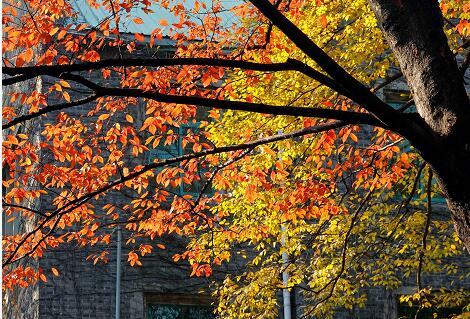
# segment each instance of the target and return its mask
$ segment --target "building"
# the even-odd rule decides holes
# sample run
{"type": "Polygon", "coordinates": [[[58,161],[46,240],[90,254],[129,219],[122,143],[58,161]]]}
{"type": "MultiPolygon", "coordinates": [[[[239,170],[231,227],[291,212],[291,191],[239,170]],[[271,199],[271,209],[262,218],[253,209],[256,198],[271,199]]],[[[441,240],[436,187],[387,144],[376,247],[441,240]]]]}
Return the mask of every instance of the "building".
{"type": "MultiPolygon", "coordinates": [[[[190,270],[183,265],[174,263],[171,259],[172,252],[176,251],[184,245],[184,241],[176,236],[166,238],[166,250],[158,251],[143,260],[143,267],[130,267],[125,260],[126,251],[122,252],[121,260],[117,258],[119,231],[117,227],[109,246],[110,255],[108,263],[95,265],[86,260],[87,256],[100,251],[101,247],[83,249],[72,245],[52,251],[36,265],[46,269],[57,267],[62,276],[49,278],[47,282],[42,282],[24,291],[9,295],[7,317],[15,318],[113,318],[118,307],[121,318],[145,318],[149,319],[184,318],[209,318],[213,316],[211,310],[210,281],[204,278],[189,278],[190,270]],[[120,305],[116,308],[116,292],[119,286],[120,305]],[[118,268],[121,268],[121,277],[117,278],[118,268]]],[[[369,296],[365,308],[338,312],[338,318],[396,318],[400,315],[405,315],[406,310],[397,303],[397,295],[411,292],[416,285],[411,281],[408,286],[392,291],[381,288],[371,288],[368,292],[369,296]]],[[[89,11],[77,1],[78,8],[81,13],[78,22],[89,22],[92,26],[102,19],[101,12],[89,11]]],[[[164,38],[156,51],[145,53],[154,56],[167,56],[172,54],[172,41],[164,38]]],[[[399,84],[392,90],[384,93],[384,98],[402,105],[402,101],[394,93],[407,90],[399,84]]],[[[158,148],[153,154],[161,159],[169,155],[182,154],[182,147],[163,150],[158,148]]],[[[151,31],[145,27],[151,23],[127,25],[129,34],[137,32],[146,35],[151,31]]],[[[40,90],[47,90],[50,81],[44,76],[39,82],[31,81],[30,85],[41,86],[40,90]]],[[[75,116],[86,116],[88,109],[86,105],[69,111],[75,116]]],[[[437,286],[445,286],[447,281],[459,279],[442,276],[433,279],[437,286]]],[[[104,57],[115,57],[118,53],[114,48],[105,48],[102,53],[104,57]]],[[[42,118],[30,124],[32,129],[40,127],[47,119],[42,118]]],[[[236,272],[236,269],[221,269],[214,275],[223,277],[225,272],[236,272]]],[[[117,193],[113,199],[116,203],[128,200],[117,193]]],[[[298,298],[298,312],[300,317],[301,298],[298,298]]],[[[147,162],[148,158],[138,158],[134,161],[147,162]]],[[[139,109],[136,109],[135,119],[139,119],[139,109]]],[[[470,287],[470,282],[463,282],[463,286],[470,287]]],[[[178,189],[182,193],[191,190],[178,189]]],[[[125,239],[125,230],[121,236],[125,239]]]]}

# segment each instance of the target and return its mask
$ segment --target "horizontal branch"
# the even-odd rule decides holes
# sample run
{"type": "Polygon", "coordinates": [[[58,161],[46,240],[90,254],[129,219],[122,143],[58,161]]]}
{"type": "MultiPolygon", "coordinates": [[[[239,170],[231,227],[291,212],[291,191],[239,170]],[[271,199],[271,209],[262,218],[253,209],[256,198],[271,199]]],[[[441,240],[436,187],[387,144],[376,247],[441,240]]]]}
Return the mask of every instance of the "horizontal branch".
{"type": "Polygon", "coordinates": [[[158,102],[167,103],[183,104],[210,107],[226,110],[231,110],[244,111],[264,114],[275,115],[295,116],[321,118],[336,120],[344,120],[356,124],[366,124],[384,127],[384,125],[369,114],[356,112],[318,108],[302,107],[280,106],[257,103],[253,103],[240,101],[220,100],[194,96],[181,96],[164,94],[156,92],[149,92],[137,89],[105,88],[101,93],[112,96],[131,97],[138,97],[147,98],[158,102]]]}
{"type": "Polygon", "coordinates": [[[79,75],[71,74],[64,74],[59,76],[60,78],[74,81],[83,85],[94,91],[94,95],[78,101],[45,107],[37,112],[16,118],[4,125],[3,130],[14,125],[50,112],[84,104],[92,101],[99,97],[108,96],[147,98],[158,102],[190,105],[210,107],[227,110],[232,110],[245,111],[264,114],[321,118],[346,121],[350,124],[365,124],[387,128],[383,124],[374,117],[369,114],[356,112],[329,109],[305,107],[283,106],[272,105],[239,101],[222,100],[195,96],[183,96],[166,94],[139,89],[127,88],[103,87],[79,75]]]}
{"type": "Polygon", "coordinates": [[[83,195],[71,201],[47,215],[38,226],[24,236],[17,246],[2,264],[2,268],[16,262],[27,256],[15,257],[20,247],[32,236],[43,227],[51,220],[57,216],[61,216],[76,209],[90,200],[126,182],[134,179],[151,170],[181,162],[217,154],[247,149],[252,149],[258,146],[289,139],[322,132],[347,126],[349,123],[341,121],[336,121],[306,128],[289,133],[276,135],[260,139],[250,142],[227,146],[213,148],[199,152],[176,157],[143,166],[140,170],[133,172],[89,193],[83,195]]]}
{"type": "Polygon", "coordinates": [[[43,217],[44,217],[48,216],[37,210],[24,206],[15,204],[11,204],[4,201],[2,201],[2,206],[8,208],[17,208],[21,210],[25,210],[35,214],[39,215],[43,217]]]}
{"type": "Polygon", "coordinates": [[[290,59],[286,62],[269,64],[237,60],[213,58],[138,58],[136,59],[130,58],[128,59],[108,59],[95,62],[80,63],[56,65],[45,65],[21,67],[3,67],[3,73],[10,75],[26,75],[32,77],[43,75],[50,75],[54,76],[59,74],[66,73],[95,70],[113,67],[155,67],[178,66],[188,65],[189,66],[207,66],[220,67],[237,68],[258,71],[285,71],[292,70],[293,64],[290,59]]]}
{"type": "Polygon", "coordinates": [[[383,127],[383,125],[372,116],[366,113],[355,112],[329,109],[304,107],[282,106],[272,105],[260,103],[214,99],[197,96],[187,96],[173,95],[131,88],[113,88],[100,86],[78,75],[66,74],[62,78],[75,81],[93,90],[99,95],[108,96],[135,97],[147,98],[162,103],[170,103],[191,105],[211,107],[220,109],[244,111],[274,115],[299,116],[306,117],[323,118],[337,120],[344,120],[351,124],[366,124],[383,127]]]}
{"type": "Polygon", "coordinates": [[[403,73],[401,71],[388,78],[385,78],[384,82],[381,83],[371,89],[371,92],[375,93],[386,86],[403,77],[403,73]]]}
{"type": "Polygon", "coordinates": [[[52,65],[45,65],[22,67],[3,67],[3,73],[15,77],[3,79],[2,85],[7,86],[39,76],[44,75],[57,76],[61,74],[75,72],[87,71],[113,67],[155,67],[178,66],[206,66],[230,68],[235,68],[247,70],[267,72],[290,71],[297,71],[321,83],[342,94],[347,96],[347,92],[333,80],[329,77],[319,72],[298,60],[288,58],[286,62],[268,64],[238,60],[223,59],[217,58],[169,58],[147,59],[143,58],[141,59],[108,59],[96,62],[92,62],[76,64],[52,65]]]}
{"type": "Polygon", "coordinates": [[[61,110],[85,104],[93,101],[100,97],[98,94],[93,94],[88,97],[78,100],[67,103],[63,103],[54,105],[50,105],[43,108],[35,112],[17,117],[2,126],[2,130],[7,129],[15,125],[35,118],[53,111],[61,110]]]}

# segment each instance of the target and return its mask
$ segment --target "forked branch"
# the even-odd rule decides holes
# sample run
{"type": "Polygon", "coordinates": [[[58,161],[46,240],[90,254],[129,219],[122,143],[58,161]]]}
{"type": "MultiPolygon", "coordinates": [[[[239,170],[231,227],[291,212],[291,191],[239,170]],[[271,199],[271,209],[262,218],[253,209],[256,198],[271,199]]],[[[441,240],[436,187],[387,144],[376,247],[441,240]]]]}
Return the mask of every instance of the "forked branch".
{"type": "MultiPolygon", "coordinates": [[[[213,148],[199,152],[176,157],[145,165],[140,169],[107,184],[93,191],[80,196],[75,199],[68,202],[47,215],[32,231],[24,235],[15,248],[8,256],[3,263],[2,268],[23,259],[32,254],[32,250],[19,257],[15,258],[20,248],[33,236],[47,225],[52,219],[57,218],[50,230],[53,230],[62,216],[76,209],[91,200],[110,190],[136,178],[151,170],[177,163],[178,163],[211,155],[235,151],[250,149],[263,145],[284,140],[322,132],[343,127],[349,124],[347,122],[339,121],[326,123],[283,134],[276,135],[245,143],[227,146],[213,148]]],[[[45,236],[49,236],[53,233],[48,231],[45,236]]],[[[42,237],[40,240],[42,244],[46,237],[42,237]]],[[[38,244],[33,247],[39,247],[38,244]]]]}

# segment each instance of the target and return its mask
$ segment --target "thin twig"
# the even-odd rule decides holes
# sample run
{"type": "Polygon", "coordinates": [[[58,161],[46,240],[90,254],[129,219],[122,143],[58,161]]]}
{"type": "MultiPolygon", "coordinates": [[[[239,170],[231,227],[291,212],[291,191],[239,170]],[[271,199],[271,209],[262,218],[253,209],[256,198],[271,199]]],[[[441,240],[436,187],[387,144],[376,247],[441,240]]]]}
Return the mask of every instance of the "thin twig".
{"type": "Polygon", "coordinates": [[[417,319],[420,312],[422,308],[422,299],[421,295],[422,285],[422,270],[424,259],[424,255],[427,248],[427,238],[429,231],[432,213],[432,204],[431,189],[432,183],[433,173],[431,168],[429,168],[429,174],[427,184],[427,205],[426,220],[422,240],[422,248],[419,253],[418,262],[418,267],[416,276],[416,280],[419,297],[419,306],[415,315],[415,319],[417,319]]]}

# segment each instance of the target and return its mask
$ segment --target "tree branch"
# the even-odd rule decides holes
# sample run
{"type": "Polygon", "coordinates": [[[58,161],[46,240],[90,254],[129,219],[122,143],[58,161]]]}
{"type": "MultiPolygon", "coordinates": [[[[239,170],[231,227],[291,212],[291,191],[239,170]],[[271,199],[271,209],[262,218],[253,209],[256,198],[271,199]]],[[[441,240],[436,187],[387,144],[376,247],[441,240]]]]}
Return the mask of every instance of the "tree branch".
{"type": "Polygon", "coordinates": [[[199,96],[182,96],[165,94],[157,92],[151,92],[140,89],[128,88],[112,88],[100,86],[80,76],[69,74],[62,76],[62,78],[72,80],[82,84],[102,95],[128,97],[136,97],[147,98],[158,102],[167,103],[183,104],[201,106],[212,107],[220,109],[244,111],[266,114],[275,115],[300,116],[307,117],[323,118],[335,120],[342,120],[357,124],[366,124],[384,127],[382,124],[369,114],[356,112],[328,109],[304,107],[280,106],[239,101],[221,100],[201,97],[199,96]]]}
{"type": "Polygon", "coordinates": [[[85,104],[93,101],[99,98],[101,96],[98,94],[94,94],[90,96],[83,99],[78,100],[67,103],[63,103],[54,105],[50,105],[43,108],[36,112],[20,116],[15,118],[6,124],[2,125],[2,130],[7,129],[15,125],[40,116],[49,113],[49,112],[61,110],[85,104]]]}
{"type": "Polygon", "coordinates": [[[79,100],[74,102],[44,107],[38,112],[16,118],[3,126],[3,130],[14,125],[50,112],[57,110],[84,104],[92,101],[99,97],[106,96],[135,97],[145,98],[164,103],[184,104],[200,106],[212,107],[220,109],[246,111],[264,114],[309,117],[321,118],[346,121],[350,124],[365,124],[387,128],[379,121],[369,114],[356,112],[330,109],[303,107],[281,106],[272,105],[239,101],[221,100],[196,96],[186,96],[172,95],[132,88],[117,88],[101,86],[79,75],[71,74],[63,74],[58,77],[79,83],[93,90],[95,94],[85,99],[79,100]]]}
{"type": "Polygon", "coordinates": [[[39,215],[43,217],[47,217],[47,215],[39,211],[25,206],[13,204],[8,203],[4,201],[2,201],[2,203],[3,207],[7,207],[16,208],[28,211],[35,214],[39,215]]]}
{"type": "MultiPolygon", "coordinates": [[[[22,256],[15,259],[16,254],[20,248],[28,239],[45,226],[45,224],[57,216],[62,216],[67,213],[72,211],[94,198],[126,182],[134,179],[151,170],[177,163],[210,155],[246,149],[251,149],[256,147],[262,145],[279,141],[326,131],[343,127],[350,123],[340,121],[337,121],[306,128],[289,133],[276,135],[245,143],[220,147],[172,158],[146,165],[138,171],[131,173],[95,190],[70,201],[49,214],[35,229],[25,235],[12,252],[2,264],[2,268],[26,257],[22,256]]],[[[59,223],[56,220],[55,224],[59,223]]]]}
{"type": "Polygon", "coordinates": [[[267,0],[250,0],[251,3],[278,28],[303,52],[320,66],[329,76],[335,80],[351,94],[350,98],[362,106],[379,120],[392,130],[410,140],[412,144],[422,149],[426,149],[430,147],[429,142],[432,136],[425,122],[417,122],[410,118],[405,117],[399,112],[381,100],[366,87],[345,70],[294,24],[280,12],[267,0]]]}
{"type": "Polygon", "coordinates": [[[331,285],[331,287],[328,292],[327,295],[319,300],[308,313],[306,317],[307,317],[322,303],[326,301],[331,298],[338,282],[344,272],[346,268],[347,250],[351,233],[356,223],[358,217],[360,213],[363,209],[371,197],[376,188],[373,187],[364,198],[359,205],[352,216],[351,221],[346,232],[343,245],[341,252],[341,265],[339,270],[337,274],[324,285],[321,289],[317,290],[313,290],[309,288],[305,287],[301,288],[312,292],[318,295],[325,290],[331,285]]]}
{"type": "Polygon", "coordinates": [[[470,51],[468,51],[467,54],[466,54],[463,62],[459,68],[459,69],[461,73],[462,77],[464,77],[468,67],[470,66],[470,51]]]}
{"type": "Polygon", "coordinates": [[[415,195],[416,191],[418,188],[420,178],[423,170],[426,166],[428,164],[424,163],[419,166],[419,167],[417,172],[414,178],[413,183],[412,189],[406,198],[401,203],[397,211],[397,216],[400,216],[397,223],[386,239],[388,240],[392,238],[396,232],[399,226],[407,215],[408,209],[408,207],[412,200],[415,195]],[[402,214],[403,208],[406,211],[402,214]]]}
{"type": "Polygon", "coordinates": [[[423,232],[422,243],[422,249],[419,253],[418,262],[418,267],[416,277],[417,289],[418,289],[420,305],[415,315],[415,319],[417,319],[421,309],[422,303],[421,291],[422,289],[422,281],[421,277],[425,251],[427,250],[427,238],[429,231],[432,213],[432,206],[431,189],[432,183],[433,173],[431,168],[429,168],[429,174],[427,184],[427,207],[425,227],[423,232]]]}
{"type": "Polygon", "coordinates": [[[385,79],[384,82],[381,83],[371,89],[371,92],[375,93],[384,87],[390,84],[399,79],[403,76],[402,72],[398,72],[392,76],[385,79]]]}
{"type": "Polygon", "coordinates": [[[7,86],[39,76],[43,75],[58,76],[65,73],[95,70],[112,67],[155,67],[178,66],[206,66],[242,69],[265,72],[292,71],[298,71],[342,94],[346,94],[345,90],[340,87],[336,82],[329,77],[317,71],[300,61],[288,58],[286,62],[268,64],[238,60],[211,58],[163,58],[161,59],[110,59],[94,62],[76,64],[54,65],[45,65],[22,67],[3,67],[3,73],[14,77],[2,80],[2,85],[7,86]]]}

